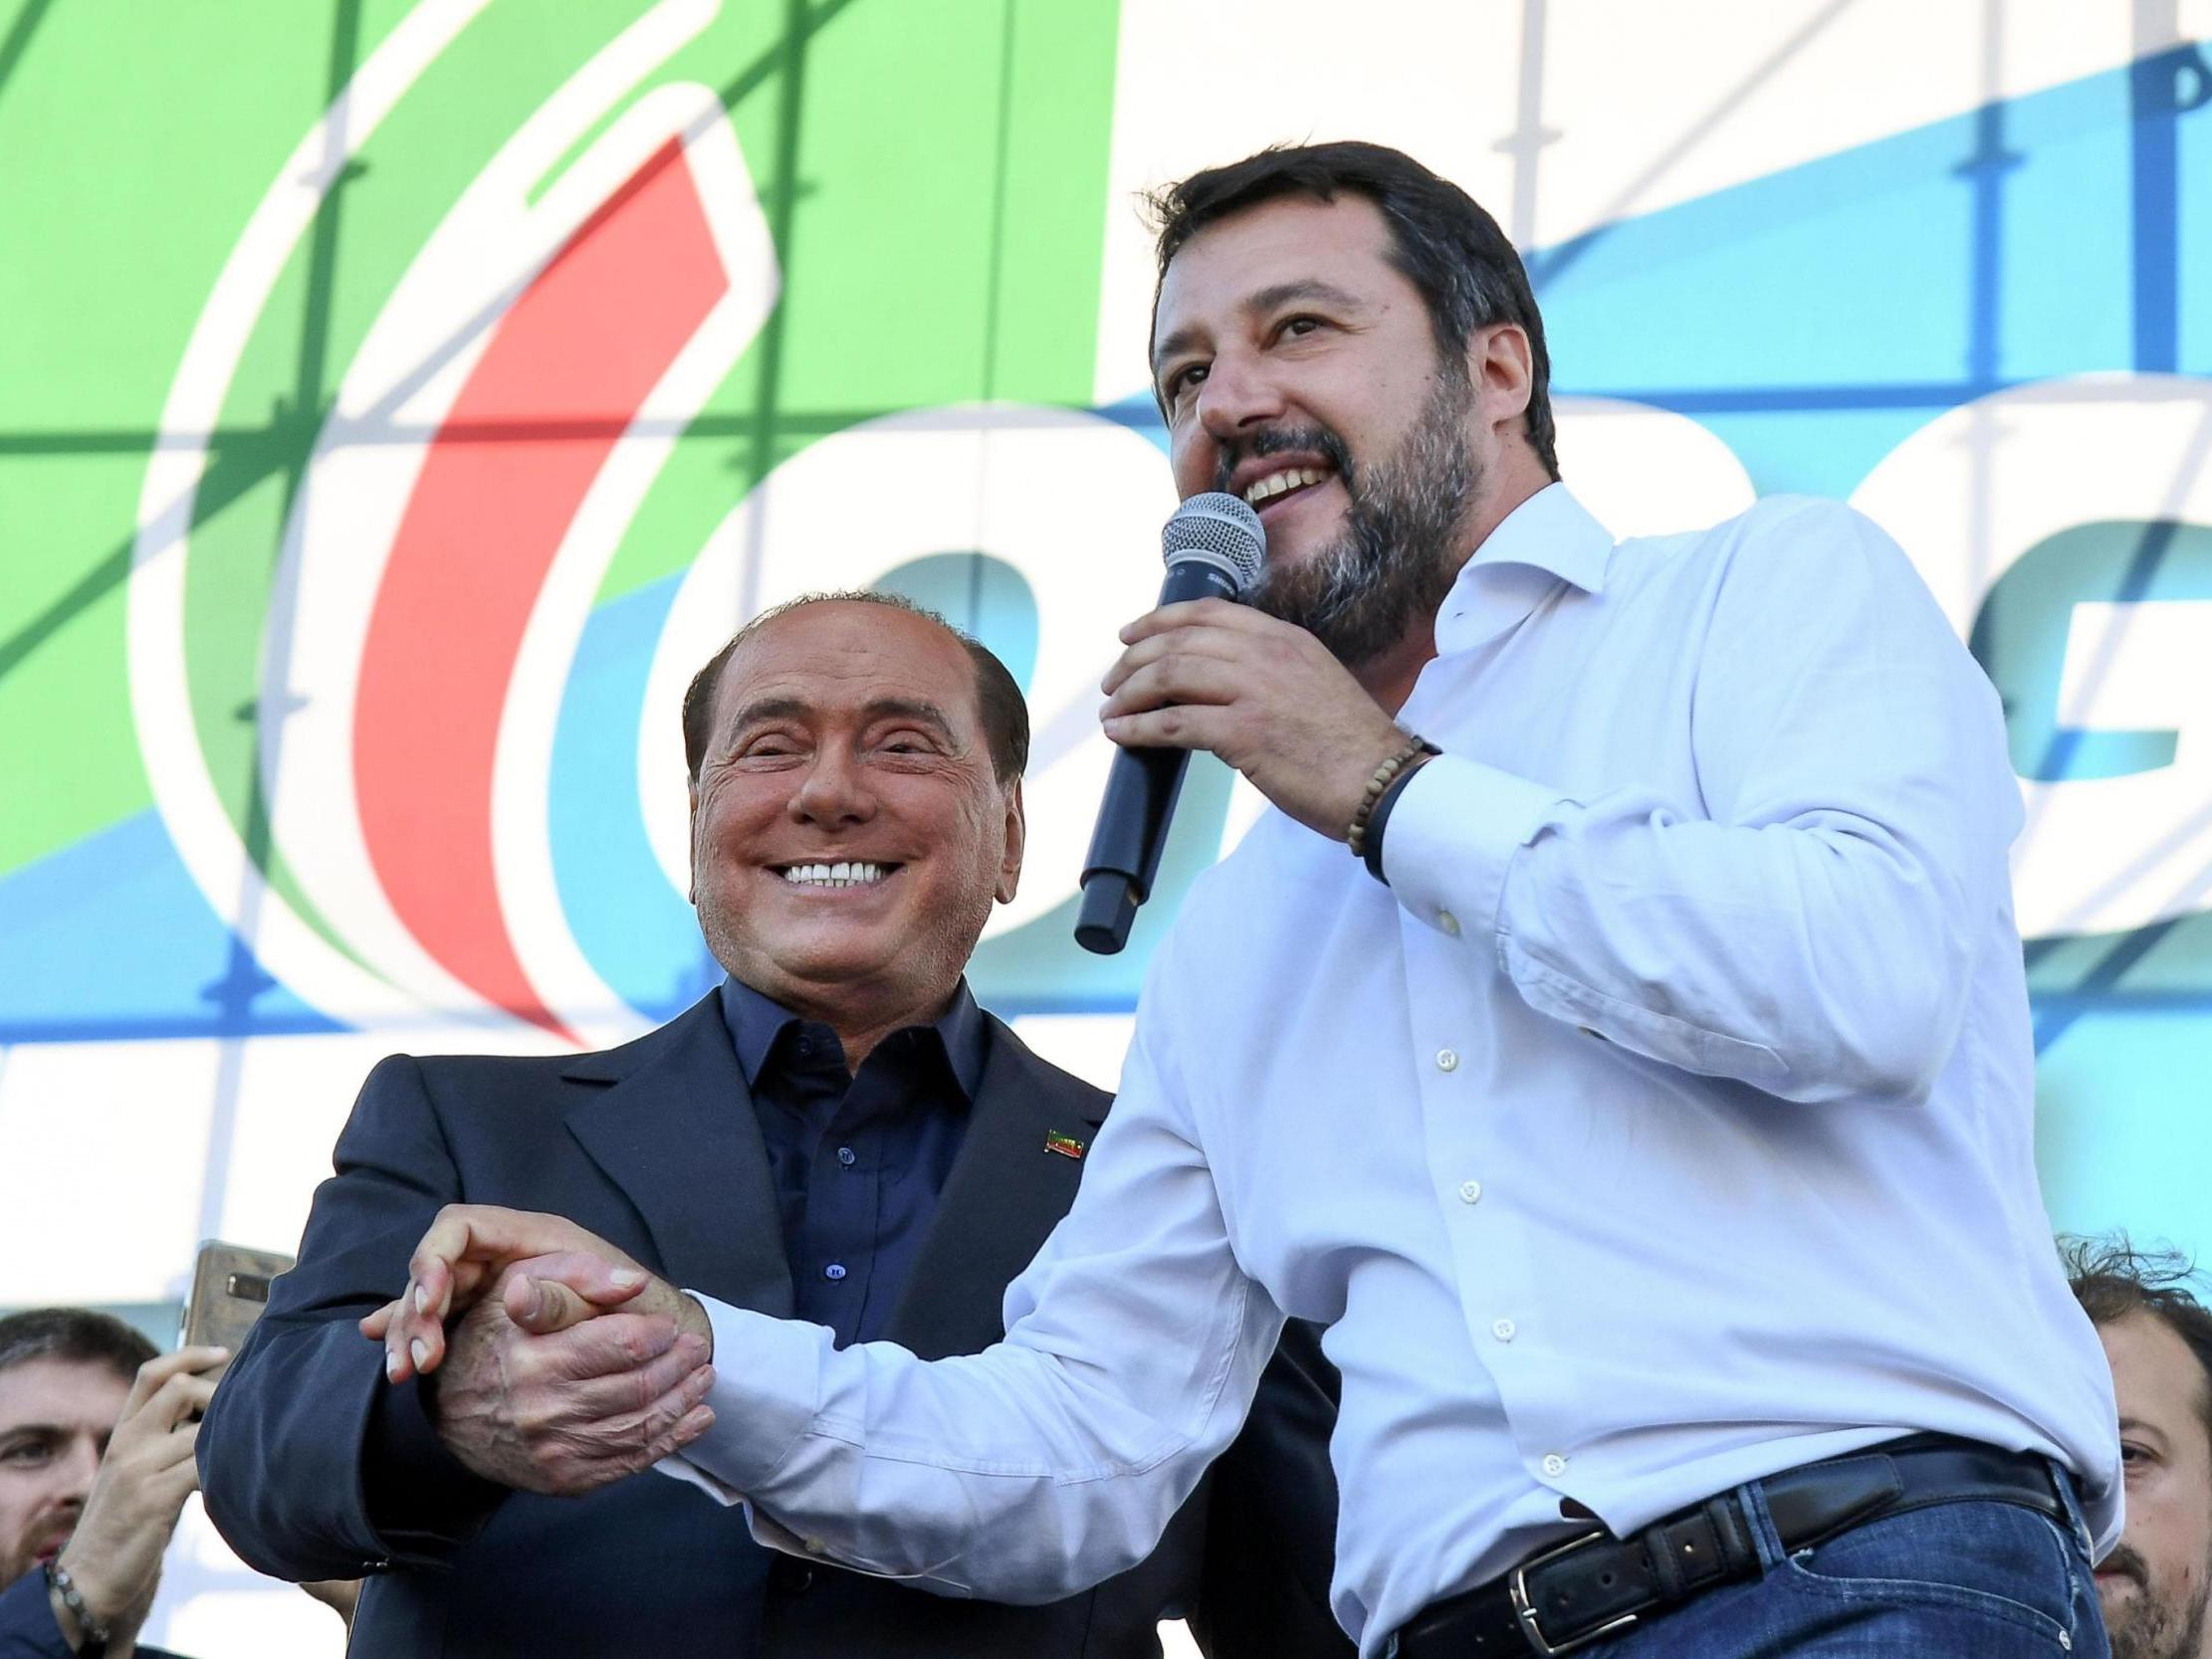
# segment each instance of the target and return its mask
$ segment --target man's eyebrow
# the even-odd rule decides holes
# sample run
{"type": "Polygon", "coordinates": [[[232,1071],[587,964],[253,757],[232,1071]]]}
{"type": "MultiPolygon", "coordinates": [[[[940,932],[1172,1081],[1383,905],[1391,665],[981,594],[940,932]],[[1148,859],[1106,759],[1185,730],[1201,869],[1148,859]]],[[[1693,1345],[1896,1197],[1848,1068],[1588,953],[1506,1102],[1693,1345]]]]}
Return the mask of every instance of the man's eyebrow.
{"type": "Polygon", "coordinates": [[[771,697],[758,700],[741,708],[730,724],[730,730],[740,730],[767,721],[803,717],[807,712],[807,706],[800,700],[788,697],[771,697]]]}
{"type": "MultiPolygon", "coordinates": [[[[1270,311],[1286,304],[1302,301],[1312,301],[1344,309],[1361,309],[1363,304],[1356,296],[1316,277],[1277,283],[1253,292],[1241,302],[1239,309],[1248,315],[1270,311]]],[[[1194,345],[1201,332],[1195,324],[1187,324],[1171,333],[1155,347],[1152,358],[1155,376],[1163,362],[1194,345]]]]}
{"type": "MultiPolygon", "coordinates": [[[[870,721],[892,718],[904,718],[928,725],[948,736],[952,734],[953,723],[939,707],[925,700],[889,697],[872,700],[863,706],[862,714],[870,721]]],[[[774,696],[757,700],[741,708],[730,725],[732,731],[743,730],[762,723],[784,719],[804,719],[813,713],[812,707],[801,699],[784,696],[774,696]]]]}
{"type": "Polygon", "coordinates": [[[939,707],[927,701],[897,698],[875,699],[865,706],[864,713],[872,721],[888,718],[905,718],[931,726],[950,740],[953,733],[953,724],[939,707]]]}

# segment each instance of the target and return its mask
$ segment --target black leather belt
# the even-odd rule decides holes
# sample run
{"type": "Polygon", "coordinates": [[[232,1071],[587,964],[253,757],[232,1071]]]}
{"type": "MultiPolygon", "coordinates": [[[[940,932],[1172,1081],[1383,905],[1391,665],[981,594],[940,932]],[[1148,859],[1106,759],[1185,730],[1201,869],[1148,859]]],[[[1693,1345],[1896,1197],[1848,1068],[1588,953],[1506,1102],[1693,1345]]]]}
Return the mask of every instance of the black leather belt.
{"type": "MultiPolygon", "coordinates": [[[[1732,1490],[1664,1518],[1624,1541],[1598,1530],[1544,1551],[1490,1583],[1433,1603],[1402,1628],[1385,1652],[1397,1659],[1497,1659],[1528,1654],[1550,1659],[1627,1630],[1714,1585],[1755,1575],[1760,1568],[1755,1538],[1740,1496],[1732,1490]]],[[[1770,1476],[1758,1483],[1783,1547],[1789,1552],[1807,1549],[1867,1521],[1954,1501],[1995,1501],[2035,1508],[2072,1533],[2073,1525],[2054,1466],[2045,1460],[1947,1436],[1921,1434],[1770,1476]]]]}

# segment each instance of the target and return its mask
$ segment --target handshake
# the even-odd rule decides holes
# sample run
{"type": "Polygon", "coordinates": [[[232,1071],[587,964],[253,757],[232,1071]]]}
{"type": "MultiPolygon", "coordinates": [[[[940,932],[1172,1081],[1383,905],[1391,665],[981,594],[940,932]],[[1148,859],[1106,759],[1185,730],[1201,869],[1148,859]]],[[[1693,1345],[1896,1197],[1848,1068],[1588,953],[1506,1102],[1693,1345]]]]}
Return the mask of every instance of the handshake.
{"type": "Polygon", "coordinates": [[[446,1447],[473,1473],[508,1487],[547,1494],[577,1496],[650,1466],[695,1441],[715,1420],[704,1400],[712,1381],[712,1329],[700,1304],[598,1237],[561,1217],[486,1206],[448,1205],[410,1257],[408,1285],[401,1296],[359,1321],[364,1337],[384,1344],[386,1377],[394,1383],[423,1378],[426,1407],[446,1447]]]}

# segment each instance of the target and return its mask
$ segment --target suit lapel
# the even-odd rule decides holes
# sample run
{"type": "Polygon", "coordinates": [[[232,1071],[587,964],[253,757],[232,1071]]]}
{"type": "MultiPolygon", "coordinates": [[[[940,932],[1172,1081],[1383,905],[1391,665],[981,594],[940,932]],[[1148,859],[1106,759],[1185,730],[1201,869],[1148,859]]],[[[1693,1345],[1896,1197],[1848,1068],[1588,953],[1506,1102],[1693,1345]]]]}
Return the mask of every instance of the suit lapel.
{"type": "Polygon", "coordinates": [[[1057,1135],[1088,1145],[1111,1098],[1038,1059],[1000,1021],[991,1020],[991,1049],[963,1143],[885,1335],[925,1358],[978,1351],[1002,1337],[1001,1309],[1005,1285],[1022,1271],[1074,1199],[1082,1169],[1080,1159],[1049,1150],[1046,1138],[1057,1135]]]}
{"type": "Polygon", "coordinates": [[[662,1030],[625,1048],[579,1058],[566,1075],[609,1083],[567,1113],[567,1129],[595,1163],[635,1206],[655,1244],[661,1272],[675,1284],[778,1318],[791,1314],[792,1292],[764,1141],[716,997],[712,994],[662,1030]]]}

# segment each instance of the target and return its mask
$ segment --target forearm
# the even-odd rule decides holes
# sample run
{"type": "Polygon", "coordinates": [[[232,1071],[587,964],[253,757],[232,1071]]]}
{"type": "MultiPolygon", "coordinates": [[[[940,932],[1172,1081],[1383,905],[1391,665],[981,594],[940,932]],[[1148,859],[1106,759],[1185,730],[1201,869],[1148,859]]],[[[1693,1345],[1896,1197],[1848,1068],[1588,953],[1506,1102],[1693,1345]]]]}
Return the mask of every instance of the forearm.
{"type": "Polygon", "coordinates": [[[257,1570],[294,1581],[358,1576],[394,1560],[424,1563],[441,1559],[478,1527],[505,1493],[471,1476],[438,1444],[414,1384],[392,1389],[381,1377],[380,1350],[359,1336],[348,1318],[305,1327],[267,1324],[250,1338],[210,1407],[199,1437],[203,1492],[210,1519],[235,1551],[257,1570]]]}
{"type": "MultiPolygon", "coordinates": [[[[1050,1601],[1077,1592],[1145,1558],[1213,1456],[1233,1436],[1279,1319],[1256,1289],[1203,1343],[1209,1352],[1224,1345],[1229,1361],[1174,1415],[1157,1415],[1127,1398],[1145,1384],[1024,1344],[1024,1332],[982,1354],[927,1362],[888,1343],[834,1350],[828,1331],[709,1305],[717,1336],[717,1426],[685,1455],[724,1501],[748,1501],[762,1542],[948,1593],[1023,1603],[1050,1601]]],[[[1179,1394],[1199,1378],[1182,1374],[1168,1385],[1179,1394]]]]}
{"type": "Polygon", "coordinates": [[[413,1062],[389,1060],[372,1072],[335,1150],[336,1176],[318,1190],[296,1267],[275,1282],[270,1308],[242,1348],[211,1405],[198,1442],[203,1489],[210,1518],[241,1556],[260,1570],[295,1580],[357,1576],[389,1560],[436,1561],[477,1529],[504,1492],[469,1475],[439,1443],[418,1384],[393,1389],[384,1380],[381,1348],[361,1336],[355,1323],[406,1284],[408,1254],[443,1202],[458,1195],[458,1182],[413,1062]]]}
{"type": "Polygon", "coordinates": [[[2022,820],[1997,698],[1898,549],[1871,522],[1833,504],[1802,503],[1761,512],[1705,572],[1710,612],[1686,611],[1680,646],[1694,665],[1678,731],[1646,726],[1645,748],[1585,747],[1571,789],[1446,753],[1414,776],[1390,819],[1382,858],[1393,889],[1409,912],[1476,955],[1474,971],[1503,973],[1533,1009],[1655,1059],[1804,1103],[1851,1097],[1908,1101],[1921,1094],[1956,1042],[1971,976],[2006,945],[2007,849],[2022,820]]]}
{"type": "Polygon", "coordinates": [[[1898,826],[1839,809],[1811,809],[1771,823],[1726,824],[1698,818],[1647,791],[1621,790],[1583,804],[1449,756],[1427,767],[1393,815],[1386,852],[1394,888],[1417,916],[1452,916],[1463,947],[1487,957],[1537,1011],[1688,1071],[1736,1078],[1783,1098],[1809,1102],[1848,1096],[1908,1097],[1926,1083],[1954,1040],[1968,979],[1974,896],[1942,853],[1898,826]],[[1465,828],[1503,795],[1512,802],[1502,850],[1468,846],[1465,828]]]}

